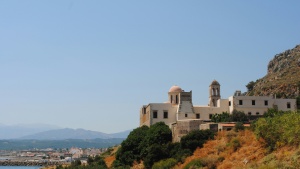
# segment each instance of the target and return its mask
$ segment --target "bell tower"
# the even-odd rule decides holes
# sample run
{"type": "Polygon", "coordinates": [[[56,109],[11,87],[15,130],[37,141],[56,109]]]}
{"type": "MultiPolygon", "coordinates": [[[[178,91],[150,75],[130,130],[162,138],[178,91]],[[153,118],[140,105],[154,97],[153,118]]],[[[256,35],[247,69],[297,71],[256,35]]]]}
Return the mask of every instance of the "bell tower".
{"type": "Polygon", "coordinates": [[[217,107],[217,101],[221,98],[220,93],[220,85],[218,81],[214,80],[209,87],[209,106],[212,107],[217,107]]]}

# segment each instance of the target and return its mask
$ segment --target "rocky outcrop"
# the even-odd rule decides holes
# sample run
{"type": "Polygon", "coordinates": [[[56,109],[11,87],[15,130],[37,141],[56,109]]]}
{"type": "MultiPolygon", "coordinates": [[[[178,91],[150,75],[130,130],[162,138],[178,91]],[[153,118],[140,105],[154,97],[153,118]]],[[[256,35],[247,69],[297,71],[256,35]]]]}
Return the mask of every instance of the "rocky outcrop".
{"type": "Polygon", "coordinates": [[[287,50],[279,54],[276,54],[273,59],[269,62],[268,67],[268,72],[266,76],[256,81],[252,90],[248,91],[246,95],[258,95],[256,96],[276,95],[277,98],[294,98],[299,96],[300,80],[300,45],[297,45],[295,48],[287,50]]]}

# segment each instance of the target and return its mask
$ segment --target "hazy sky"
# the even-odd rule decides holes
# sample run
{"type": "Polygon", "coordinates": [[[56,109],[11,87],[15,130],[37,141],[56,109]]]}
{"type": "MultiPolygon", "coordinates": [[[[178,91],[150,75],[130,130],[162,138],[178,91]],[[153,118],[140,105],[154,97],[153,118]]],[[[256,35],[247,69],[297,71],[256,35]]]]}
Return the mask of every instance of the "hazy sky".
{"type": "Polygon", "coordinates": [[[193,90],[193,104],[198,105],[206,105],[208,101],[208,87],[215,78],[221,83],[221,98],[227,98],[239,89],[245,91],[247,82],[263,77],[266,73],[268,62],[278,53],[294,47],[300,43],[300,1],[287,1],[277,0],[263,1],[259,0],[245,1],[163,0],[144,1],[140,0],[113,1],[87,0],[0,0],[0,123],[10,125],[21,123],[38,123],[53,124],[61,127],[80,128],[111,133],[139,127],[139,109],[143,104],[154,103],[159,103],[167,101],[167,92],[172,85],[179,85],[186,91],[193,90]]]}

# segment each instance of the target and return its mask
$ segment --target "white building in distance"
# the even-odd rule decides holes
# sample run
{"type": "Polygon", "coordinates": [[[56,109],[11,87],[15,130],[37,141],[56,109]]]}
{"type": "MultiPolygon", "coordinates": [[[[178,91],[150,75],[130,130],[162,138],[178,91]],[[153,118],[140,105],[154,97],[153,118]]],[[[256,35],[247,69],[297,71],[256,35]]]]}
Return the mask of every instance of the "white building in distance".
{"type": "Polygon", "coordinates": [[[210,120],[213,114],[220,114],[223,112],[233,113],[233,110],[242,111],[246,114],[251,115],[263,115],[270,108],[286,111],[297,111],[296,103],[296,99],[277,99],[271,96],[243,96],[240,91],[236,91],[235,94],[227,99],[221,99],[221,94],[220,85],[215,79],[209,87],[209,104],[206,106],[194,106],[192,100],[192,91],[186,92],[176,85],[171,87],[168,93],[168,101],[165,103],[150,103],[141,107],[140,112],[140,126],[147,125],[145,126],[150,126],[158,122],[163,122],[171,128],[173,133],[173,137],[179,137],[175,140],[180,140],[180,137],[195,129],[200,129],[200,124],[210,120]]]}

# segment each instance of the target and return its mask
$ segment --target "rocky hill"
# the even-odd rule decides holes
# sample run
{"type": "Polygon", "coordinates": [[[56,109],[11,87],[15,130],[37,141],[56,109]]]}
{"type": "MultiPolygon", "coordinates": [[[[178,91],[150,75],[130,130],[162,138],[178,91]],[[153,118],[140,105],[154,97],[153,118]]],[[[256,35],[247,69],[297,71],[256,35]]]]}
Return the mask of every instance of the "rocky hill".
{"type": "Polygon", "coordinates": [[[295,48],[287,50],[279,54],[276,54],[274,58],[269,62],[268,67],[268,71],[267,75],[260,79],[256,80],[256,82],[251,82],[247,85],[248,91],[245,95],[266,96],[272,95],[275,96],[275,94],[277,98],[295,98],[299,96],[300,80],[300,45],[297,45],[295,48]]]}

